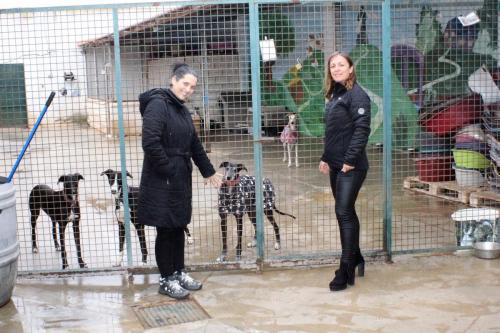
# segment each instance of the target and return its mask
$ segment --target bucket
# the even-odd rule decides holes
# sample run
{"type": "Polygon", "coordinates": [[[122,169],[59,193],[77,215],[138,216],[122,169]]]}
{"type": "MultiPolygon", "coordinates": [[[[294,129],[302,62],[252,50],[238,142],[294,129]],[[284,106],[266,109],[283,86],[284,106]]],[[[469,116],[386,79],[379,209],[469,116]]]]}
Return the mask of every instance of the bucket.
{"type": "Polygon", "coordinates": [[[0,307],[4,305],[10,300],[17,275],[17,261],[19,254],[19,245],[16,236],[16,221],[17,223],[15,200],[15,190],[12,183],[5,183],[0,176],[0,307]]]}

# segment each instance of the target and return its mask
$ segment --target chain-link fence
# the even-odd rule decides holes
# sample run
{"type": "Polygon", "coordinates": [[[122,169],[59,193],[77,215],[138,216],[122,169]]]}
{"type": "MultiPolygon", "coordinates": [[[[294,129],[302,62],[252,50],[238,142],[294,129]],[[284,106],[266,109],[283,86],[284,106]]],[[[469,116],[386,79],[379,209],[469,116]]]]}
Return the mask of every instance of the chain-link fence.
{"type": "Polygon", "coordinates": [[[468,223],[475,218],[451,218],[452,212],[471,206],[496,206],[496,187],[495,149],[498,102],[498,4],[494,1],[475,2],[441,1],[437,5],[420,2],[390,4],[382,1],[346,2],[319,1],[284,4],[238,2],[219,4],[163,4],[68,7],[53,9],[4,10],[0,12],[0,121],[2,162],[0,174],[8,173],[51,90],[57,93],[14,178],[17,201],[17,227],[20,246],[19,271],[24,272],[61,272],[65,251],[69,270],[110,270],[116,267],[154,267],[154,228],[138,226],[128,204],[121,199],[120,192],[130,193],[139,185],[143,158],[138,94],[151,88],[168,86],[172,64],[186,62],[200,74],[196,91],[188,105],[195,127],[215,167],[231,162],[244,164],[246,174],[271,179],[278,209],[297,218],[274,213],[278,228],[273,228],[257,206],[257,229],[244,217],[241,256],[235,254],[238,240],[236,220],[229,216],[227,237],[228,251],[226,261],[220,262],[222,242],[217,190],[206,186],[196,167],[193,173],[193,214],[186,245],[187,265],[203,268],[253,267],[260,262],[276,265],[331,262],[341,251],[338,227],[328,178],[319,173],[318,166],[323,150],[325,100],[323,86],[327,56],[338,49],[349,54],[355,62],[358,82],[372,100],[372,121],[368,152],[370,170],[355,207],[361,222],[361,249],[371,256],[390,256],[392,252],[425,251],[471,245],[464,238],[490,239],[495,231],[494,218],[479,217],[483,224],[468,223]],[[290,156],[280,138],[291,114],[298,115],[297,153],[292,149],[290,156]],[[127,171],[129,176],[120,189],[112,181],[127,171]],[[69,195],[72,186],[79,192],[69,195]]]}

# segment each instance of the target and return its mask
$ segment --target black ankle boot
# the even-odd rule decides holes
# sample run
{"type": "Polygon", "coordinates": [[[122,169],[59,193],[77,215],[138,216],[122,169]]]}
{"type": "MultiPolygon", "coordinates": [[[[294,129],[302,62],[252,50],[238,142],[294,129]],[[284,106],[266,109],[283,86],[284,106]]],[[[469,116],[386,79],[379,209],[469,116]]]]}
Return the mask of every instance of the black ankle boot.
{"type": "Polygon", "coordinates": [[[341,261],[339,269],[335,271],[335,275],[334,279],[330,282],[329,286],[331,291],[340,291],[346,289],[348,284],[353,286],[355,282],[355,268],[356,266],[350,263],[341,261]]]}
{"type": "Polygon", "coordinates": [[[358,250],[357,252],[356,250],[355,265],[355,269],[357,266],[358,275],[359,277],[363,277],[364,276],[365,268],[365,262],[363,257],[361,254],[360,250],[358,250]]]}

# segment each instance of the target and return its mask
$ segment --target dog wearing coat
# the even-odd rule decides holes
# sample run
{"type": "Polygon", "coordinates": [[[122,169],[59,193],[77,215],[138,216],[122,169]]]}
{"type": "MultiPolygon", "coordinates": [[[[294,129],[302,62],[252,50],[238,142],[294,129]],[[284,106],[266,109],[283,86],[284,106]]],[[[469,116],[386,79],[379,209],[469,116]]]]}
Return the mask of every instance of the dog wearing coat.
{"type": "Polygon", "coordinates": [[[292,167],[292,153],[295,149],[295,166],[299,168],[298,155],[298,136],[299,138],[297,123],[298,117],[297,119],[297,114],[291,112],[288,116],[288,123],[284,128],[280,136],[280,141],[282,142],[284,151],[283,156],[283,162],[287,162],[287,155],[288,157],[288,167],[292,167]]]}
{"type": "MultiPolygon", "coordinates": [[[[254,238],[246,247],[256,247],[256,209],[255,186],[255,177],[247,175],[240,176],[240,172],[247,169],[243,164],[239,163],[225,162],[221,163],[219,167],[224,169],[222,184],[219,189],[218,202],[218,208],[221,221],[222,247],[222,252],[217,261],[222,262],[227,259],[227,219],[228,215],[234,215],[237,223],[237,238],[236,257],[238,261],[241,257],[242,247],[242,240],[243,218],[245,214],[248,214],[254,228],[254,238]]],[[[285,215],[295,219],[293,215],[279,211],[275,205],[275,193],[273,185],[269,179],[263,178],[263,209],[266,217],[273,227],[275,236],[275,242],[274,247],[276,250],[280,249],[280,229],[274,218],[273,212],[275,211],[281,215],[285,215]]]]}
{"type": "Polygon", "coordinates": [[[80,211],[78,187],[79,181],[85,179],[80,173],[61,175],[57,183],[63,183],[63,190],[54,190],[47,185],[36,185],[31,191],[29,197],[29,206],[31,217],[31,225],[32,249],[33,253],[38,253],[36,234],[36,225],[41,209],[50,217],[52,224],[52,235],[56,251],[61,251],[62,265],[62,269],[66,269],[68,265],[65,241],[65,230],[68,223],[72,222],[74,238],[77,251],[77,257],[80,268],[86,268],[87,266],[82,257],[80,237],[80,211]],[[56,226],[58,225],[60,246],[57,237],[56,226]]]}

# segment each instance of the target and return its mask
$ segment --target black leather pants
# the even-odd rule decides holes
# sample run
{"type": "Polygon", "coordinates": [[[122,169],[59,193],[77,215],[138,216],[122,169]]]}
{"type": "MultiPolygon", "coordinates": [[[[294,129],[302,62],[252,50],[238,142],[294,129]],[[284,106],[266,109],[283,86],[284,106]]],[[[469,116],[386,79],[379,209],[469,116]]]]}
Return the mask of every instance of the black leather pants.
{"type": "Polygon", "coordinates": [[[358,217],[355,208],[355,203],[360,189],[366,177],[367,170],[357,170],[355,169],[345,173],[338,169],[333,169],[330,173],[330,183],[335,201],[335,212],[340,230],[340,234],[342,249],[342,254],[341,261],[352,262],[355,258],[356,253],[359,251],[359,236],[360,226],[358,217]]]}

